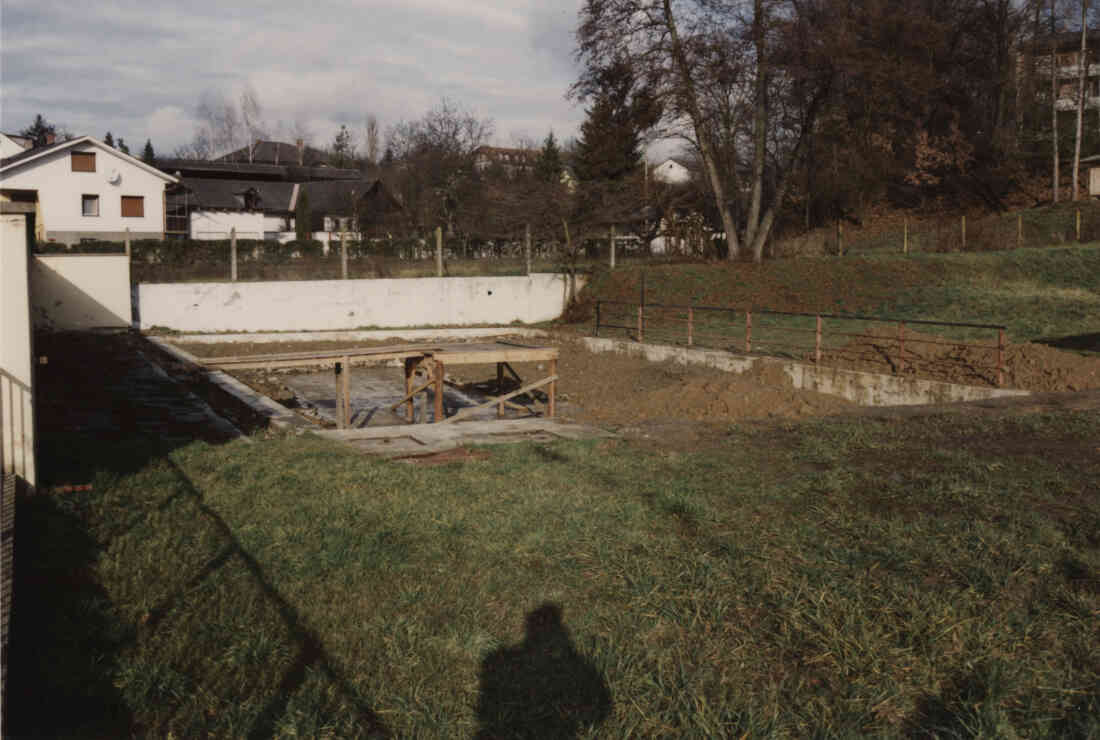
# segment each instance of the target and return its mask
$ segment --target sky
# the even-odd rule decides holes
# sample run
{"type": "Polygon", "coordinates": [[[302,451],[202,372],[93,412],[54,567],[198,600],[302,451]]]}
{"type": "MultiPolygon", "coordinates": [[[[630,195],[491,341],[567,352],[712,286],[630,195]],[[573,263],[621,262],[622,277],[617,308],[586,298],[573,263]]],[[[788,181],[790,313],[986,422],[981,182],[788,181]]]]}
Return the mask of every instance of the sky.
{"type": "Polygon", "coordinates": [[[318,2],[194,0],[183,2],[96,0],[85,5],[67,0],[0,0],[0,129],[11,134],[29,125],[37,112],[76,135],[123,137],[135,152],[150,138],[158,154],[167,155],[194,136],[196,106],[204,93],[238,98],[247,84],[257,92],[271,138],[290,141],[295,124],[304,125],[314,145],[328,146],[342,123],[361,141],[367,113],[376,115],[384,131],[397,121],[417,119],[445,96],[494,124],[493,143],[507,147],[522,138],[541,140],[551,128],[560,140],[576,136],[584,109],[564,97],[578,70],[573,59],[575,25],[581,0],[324,0],[318,2]]]}

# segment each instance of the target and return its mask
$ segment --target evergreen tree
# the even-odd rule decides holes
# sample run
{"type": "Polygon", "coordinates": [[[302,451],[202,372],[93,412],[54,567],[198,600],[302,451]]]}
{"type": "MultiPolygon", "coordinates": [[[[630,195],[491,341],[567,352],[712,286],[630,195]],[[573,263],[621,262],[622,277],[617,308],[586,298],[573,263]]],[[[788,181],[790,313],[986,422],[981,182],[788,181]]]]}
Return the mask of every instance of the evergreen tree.
{"type": "Polygon", "coordinates": [[[575,166],[580,181],[617,180],[632,172],[639,162],[642,135],[659,121],[662,109],[645,87],[638,88],[636,77],[629,63],[619,58],[601,70],[597,76],[598,88],[591,97],[592,103],[581,126],[575,166]]]}
{"type": "Polygon", "coordinates": [[[104,137],[103,142],[107,145],[113,147],[115,146],[115,142],[113,137],[110,131],[107,131],[104,137]]]}
{"type": "Polygon", "coordinates": [[[125,143],[123,138],[119,137],[117,141],[117,149],[125,154],[130,154],[130,151],[128,147],[125,143]]]}
{"type": "Polygon", "coordinates": [[[304,242],[312,239],[312,216],[307,196],[305,192],[300,192],[296,205],[295,214],[295,221],[296,239],[300,242],[304,242]]]}
{"type": "Polygon", "coordinates": [[[534,169],[536,177],[541,181],[549,183],[555,183],[560,181],[563,165],[560,150],[552,130],[545,139],[534,169]]]}
{"type": "Polygon", "coordinates": [[[141,157],[142,161],[150,165],[155,166],[156,162],[156,156],[153,147],[151,143],[151,139],[148,139],[143,149],[141,157]]]}
{"type": "Polygon", "coordinates": [[[351,134],[346,125],[341,125],[340,129],[335,135],[332,147],[333,159],[332,165],[339,167],[346,167],[350,165],[354,154],[354,146],[351,140],[351,134]]]}
{"type": "Polygon", "coordinates": [[[30,138],[34,142],[34,146],[39,147],[47,145],[48,136],[57,136],[57,126],[48,122],[41,114],[37,114],[33,123],[26,128],[20,131],[20,135],[30,138]]]}

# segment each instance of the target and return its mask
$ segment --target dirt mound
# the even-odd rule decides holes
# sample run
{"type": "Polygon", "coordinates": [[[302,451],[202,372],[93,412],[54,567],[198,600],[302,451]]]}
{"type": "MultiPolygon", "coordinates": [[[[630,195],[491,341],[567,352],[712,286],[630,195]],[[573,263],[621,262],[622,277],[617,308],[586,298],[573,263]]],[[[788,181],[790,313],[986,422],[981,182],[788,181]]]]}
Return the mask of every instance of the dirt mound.
{"type": "MultiPolygon", "coordinates": [[[[955,342],[948,338],[906,330],[904,353],[900,351],[898,332],[893,328],[873,328],[841,347],[822,353],[822,365],[873,372],[894,374],[968,385],[995,386],[997,382],[998,353],[993,340],[970,343],[955,342]]],[[[1006,345],[1004,357],[1005,371],[1005,386],[1038,392],[1061,392],[1100,388],[1100,359],[1063,351],[1040,344],[1023,343],[1006,345]]]]}

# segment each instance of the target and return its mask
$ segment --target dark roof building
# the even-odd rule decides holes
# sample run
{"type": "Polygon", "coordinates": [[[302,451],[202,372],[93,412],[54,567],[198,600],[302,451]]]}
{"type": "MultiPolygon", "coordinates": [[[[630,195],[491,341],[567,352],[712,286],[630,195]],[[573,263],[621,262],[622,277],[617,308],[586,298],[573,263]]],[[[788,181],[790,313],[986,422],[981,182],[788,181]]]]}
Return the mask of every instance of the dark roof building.
{"type": "Polygon", "coordinates": [[[251,145],[228,153],[212,161],[219,162],[282,165],[294,165],[312,167],[329,167],[328,154],[322,150],[305,145],[303,139],[298,139],[295,144],[281,142],[260,140],[251,145]]]}

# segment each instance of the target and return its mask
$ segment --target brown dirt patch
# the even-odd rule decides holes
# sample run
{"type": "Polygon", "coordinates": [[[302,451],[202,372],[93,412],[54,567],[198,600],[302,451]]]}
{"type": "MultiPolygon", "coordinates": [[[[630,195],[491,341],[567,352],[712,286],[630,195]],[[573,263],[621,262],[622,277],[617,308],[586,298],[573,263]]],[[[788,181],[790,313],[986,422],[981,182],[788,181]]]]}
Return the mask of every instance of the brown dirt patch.
{"type": "MultiPolygon", "coordinates": [[[[843,346],[822,354],[822,365],[863,371],[894,374],[971,385],[996,386],[998,357],[996,347],[953,342],[941,336],[906,331],[904,356],[900,351],[897,329],[873,328],[843,346]]],[[[1033,343],[1009,344],[1005,351],[1005,386],[1037,392],[1068,392],[1100,388],[1100,358],[1084,356],[1033,343]]]]}

